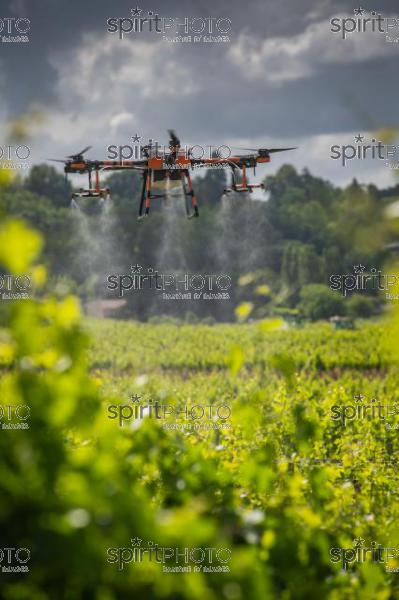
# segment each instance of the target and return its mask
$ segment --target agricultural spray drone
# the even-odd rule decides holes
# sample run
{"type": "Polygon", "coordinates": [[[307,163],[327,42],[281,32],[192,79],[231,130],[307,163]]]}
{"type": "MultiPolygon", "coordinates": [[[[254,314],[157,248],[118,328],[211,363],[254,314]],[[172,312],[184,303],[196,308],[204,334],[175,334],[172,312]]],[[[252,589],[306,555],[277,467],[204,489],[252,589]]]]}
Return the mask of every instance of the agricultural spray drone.
{"type": "Polygon", "coordinates": [[[88,174],[88,188],[72,193],[71,206],[78,206],[76,199],[81,198],[97,198],[102,202],[112,197],[109,188],[100,186],[100,171],[135,170],[142,172],[142,187],[138,218],[141,219],[149,214],[152,200],[158,198],[167,198],[168,192],[158,193],[153,191],[154,184],[167,181],[180,182],[184,196],[186,212],[188,218],[199,216],[198,205],[190,174],[190,169],[215,167],[231,169],[231,185],[223,191],[226,195],[232,192],[241,193],[252,193],[255,188],[264,188],[263,184],[249,183],[247,176],[247,169],[253,168],[255,173],[256,165],[270,162],[271,154],[296,148],[241,148],[247,152],[243,154],[231,155],[227,158],[216,157],[202,158],[194,158],[192,148],[187,150],[181,147],[180,141],[174,131],[170,130],[169,149],[161,149],[158,143],[141,146],[141,158],[137,160],[88,160],[83,156],[92,146],[85,147],[80,153],[68,156],[64,160],[56,159],[48,159],[64,163],[64,174],[88,174]],[[237,171],[241,172],[241,181],[237,181],[237,171]],[[93,187],[93,173],[95,180],[93,187]]]}

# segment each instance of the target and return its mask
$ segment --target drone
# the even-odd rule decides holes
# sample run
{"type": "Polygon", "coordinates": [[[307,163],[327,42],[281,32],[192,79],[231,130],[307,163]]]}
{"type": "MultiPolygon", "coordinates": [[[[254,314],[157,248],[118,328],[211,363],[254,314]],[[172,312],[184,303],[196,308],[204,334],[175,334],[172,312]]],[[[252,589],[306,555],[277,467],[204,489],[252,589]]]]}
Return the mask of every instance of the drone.
{"type": "Polygon", "coordinates": [[[264,189],[264,183],[257,184],[248,182],[247,169],[253,168],[254,172],[258,164],[264,164],[271,161],[271,154],[295,149],[295,147],[285,148],[240,148],[247,153],[234,155],[224,158],[214,156],[207,158],[194,158],[190,149],[186,150],[182,147],[179,139],[173,130],[169,130],[169,150],[160,150],[160,145],[151,143],[140,147],[142,159],[134,160],[91,160],[85,159],[84,155],[92,146],[87,146],[80,152],[68,156],[64,159],[47,159],[63,163],[66,177],[70,174],[88,174],[88,188],[72,192],[71,207],[80,207],[76,200],[80,198],[98,198],[101,203],[111,199],[111,190],[107,187],[101,187],[100,180],[100,171],[136,170],[142,172],[142,185],[138,219],[149,216],[152,200],[159,198],[168,198],[168,192],[160,193],[152,191],[155,183],[169,181],[180,182],[185,202],[186,214],[188,218],[199,217],[198,203],[189,170],[200,167],[212,167],[219,166],[231,169],[231,185],[224,190],[222,194],[239,193],[252,193],[255,188],[264,189]],[[240,181],[237,180],[237,171],[241,173],[240,181]],[[93,187],[93,172],[95,180],[93,187]]]}
{"type": "Polygon", "coordinates": [[[47,159],[56,162],[60,162],[64,164],[64,172],[67,180],[67,175],[76,173],[81,174],[88,174],[89,187],[87,189],[81,188],[77,191],[74,191],[71,196],[71,208],[80,208],[80,206],[75,199],[80,198],[98,198],[102,204],[106,200],[111,200],[110,189],[108,188],[102,188],[100,184],[100,177],[99,173],[102,168],[100,161],[93,161],[84,159],[84,154],[92,148],[92,146],[88,146],[79,152],[68,156],[64,159],[47,159]],[[93,171],[95,174],[95,185],[93,188],[92,177],[93,171]]]}

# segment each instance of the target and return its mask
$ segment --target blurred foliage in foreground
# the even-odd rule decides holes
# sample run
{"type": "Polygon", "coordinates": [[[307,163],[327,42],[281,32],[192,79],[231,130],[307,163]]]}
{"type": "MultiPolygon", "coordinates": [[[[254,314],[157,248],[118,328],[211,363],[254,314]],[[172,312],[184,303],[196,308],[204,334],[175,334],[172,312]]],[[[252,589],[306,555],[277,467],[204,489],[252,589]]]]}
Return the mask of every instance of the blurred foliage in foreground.
{"type": "MultiPolygon", "coordinates": [[[[92,322],[82,329],[77,300],[68,294],[57,297],[38,291],[37,299],[13,302],[0,338],[1,396],[3,404],[27,404],[32,408],[28,430],[0,431],[0,490],[1,547],[30,547],[32,557],[29,574],[1,574],[1,597],[7,600],[120,600],[127,598],[157,600],[359,599],[384,600],[399,597],[398,577],[384,572],[383,565],[369,562],[350,567],[346,573],[330,561],[330,547],[351,547],[354,538],[374,539],[385,546],[399,546],[398,511],[397,431],[387,431],[381,421],[355,421],[346,429],[329,419],[330,404],[349,404],[357,392],[389,404],[397,399],[397,372],[383,343],[385,325],[368,326],[356,332],[335,332],[323,326],[297,332],[274,331],[266,322],[256,325],[178,327],[92,322]],[[123,401],[134,392],[174,403],[198,401],[207,404],[223,400],[232,404],[232,430],[187,432],[164,430],[148,417],[137,427],[120,428],[106,416],[106,404],[123,401]],[[134,536],[166,546],[206,547],[223,545],[233,550],[230,573],[163,574],[158,564],[143,561],[119,571],[105,560],[108,547],[126,547],[134,536]],[[93,353],[88,355],[90,329],[95,339],[93,353]]],[[[40,248],[40,237],[21,223],[6,220],[1,226],[1,264],[9,272],[38,272],[43,286],[44,275],[33,262],[40,248]]]]}

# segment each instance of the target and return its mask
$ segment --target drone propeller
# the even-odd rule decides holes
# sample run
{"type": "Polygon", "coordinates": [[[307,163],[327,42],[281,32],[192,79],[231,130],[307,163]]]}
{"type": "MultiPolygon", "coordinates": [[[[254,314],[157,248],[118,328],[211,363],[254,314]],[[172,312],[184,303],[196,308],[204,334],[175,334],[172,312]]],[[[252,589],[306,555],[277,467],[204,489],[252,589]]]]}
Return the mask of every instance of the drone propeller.
{"type": "Polygon", "coordinates": [[[252,152],[257,152],[260,154],[268,154],[286,151],[297,149],[297,147],[276,148],[252,148],[234,147],[241,150],[251,151],[252,152]]]}
{"type": "Polygon", "coordinates": [[[179,147],[180,149],[180,140],[177,136],[174,130],[168,130],[169,136],[170,136],[170,140],[169,145],[172,147],[179,147]]]}
{"type": "Polygon", "coordinates": [[[92,148],[92,146],[87,146],[81,151],[75,154],[67,156],[66,158],[73,160],[77,160],[83,156],[86,152],[92,148]]]}
{"type": "Polygon", "coordinates": [[[70,155],[65,157],[65,159],[59,159],[49,158],[45,160],[47,160],[55,162],[60,162],[65,164],[66,165],[72,161],[84,161],[83,154],[93,147],[91,146],[87,146],[80,152],[76,154],[70,155]]]}

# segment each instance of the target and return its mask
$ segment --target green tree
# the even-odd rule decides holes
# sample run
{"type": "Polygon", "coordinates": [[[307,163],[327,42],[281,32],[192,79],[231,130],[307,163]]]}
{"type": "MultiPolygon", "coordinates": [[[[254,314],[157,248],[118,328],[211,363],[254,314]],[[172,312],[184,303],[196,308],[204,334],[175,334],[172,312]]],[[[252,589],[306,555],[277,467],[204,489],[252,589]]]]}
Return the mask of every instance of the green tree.
{"type": "Polygon", "coordinates": [[[301,289],[300,296],[301,300],[299,305],[299,309],[304,315],[306,317],[312,320],[326,319],[332,316],[340,316],[345,314],[345,308],[344,299],[325,285],[321,284],[310,284],[305,286],[301,289]]]}
{"type": "Polygon", "coordinates": [[[376,300],[367,296],[358,294],[353,294],[347,301],[347,312],[349,316],[353,317],[366,318],[370,317],[377,312],[377,307],[376,300]]]}
{"type": "Polygon", "coordinates": [[[55,168],[48,165],[42,164],[33,166],[28,176],[25,180],[24,185],[26,189],[40,196],[44,196],[50,199],[51,202],[58,207],[66,207],[70,205],[71,187],[70,181],[66,181],[64,176],[57,172],[55,168]]]}
{"type": "Polygon", "coordinates": [[[318,256],[313,246],[309,244],[304,244],[298,241],[289,241],[284,246],[281,273],[282,287],[286,290],[285,295],[293,298],[295,302],[298,298],[299,290],[304,286],[310,283],[321,282],[323,270],[323,262],[322,257],[318,256]]]}

